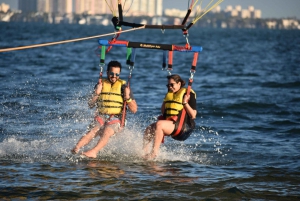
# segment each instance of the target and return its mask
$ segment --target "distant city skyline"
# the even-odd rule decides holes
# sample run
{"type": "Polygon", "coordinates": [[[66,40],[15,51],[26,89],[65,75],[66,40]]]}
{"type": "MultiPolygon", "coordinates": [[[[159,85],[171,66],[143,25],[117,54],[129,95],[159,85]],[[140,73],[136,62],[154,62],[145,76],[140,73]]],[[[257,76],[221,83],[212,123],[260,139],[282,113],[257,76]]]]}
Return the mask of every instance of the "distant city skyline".
{"type": "MultiPolygon", "coordinates": [[[[229,5],[235,6],[237,5],[241,5],[243,9],[249,8],[247,7],[250,6],[254,6],[256,10],[257,9],[260,9],[262,12],[262,18],[286,18],[295,17],[300,20],[300,14],[299,10],[300,6],[300,0],[245,0],[224,0],[220,5],[221,9],[223,10],[229,5]]],[[[176,8],[183,10],[187,9],[189,0],[163,0],[163,7],[164,9],[173,7],[176,8]]],[[[207,5],[210,1],[211,0],[203,0],[202,6],[207,5]]]]}
{"type": "MultiPolygon", "coordinates": [[[[300,0],[285,0],[287,1],[279,0],[242,0],[244,1],[238,0],[224,0],[220,5],[222,10],[224,10],[225,9],[227,5],[233,5],[231,6],[241,5],[243,9],[245,9],[249,6],[253,5],[256,9],[260,9],[262,12],[262,18],[286,18],[295,17],[300,20],[300,14],[299,10],[300,6],[300,0]]],[[[176,8],[181,10],[185,10],[187,9],[189,0],[163,0],[163,9],[172,8],[176,8]]],[[[5,3],[10,5],[12,9],[18,9],[18,0],[0,0],[0,3],[5,3]]],[[[206,5],[210,0],[204,0],[202,5],[206,5]]]]}

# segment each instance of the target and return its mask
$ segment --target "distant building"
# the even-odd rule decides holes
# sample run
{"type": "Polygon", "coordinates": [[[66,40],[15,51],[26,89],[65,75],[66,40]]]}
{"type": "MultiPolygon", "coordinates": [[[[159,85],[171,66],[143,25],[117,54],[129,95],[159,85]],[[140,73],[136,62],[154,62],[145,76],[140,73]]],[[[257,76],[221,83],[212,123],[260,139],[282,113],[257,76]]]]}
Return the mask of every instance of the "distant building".
{"type": "MultiPolygon", "coordinates": [[[[244,19],[247,18],[261,18],[261,11],[254,8],[254,6],[249,6],[248,9],[241,9],[243,8],[239,5],[237,5],[234,7],[231,5],[226,6],[226,8],[222,11],[220,6],[218,5],[211,11],[214,13],[219,13],[223,12],[227,14],[228,16],[233,17],[240,17],[244,19]]],[[[186,13],[186,10],[172,9],[165,9],[165,15],[167,16],[180,17],[184,17],[186,13]]],[[[196,13],[205,12],[204,10],[203,9],[202,11],[200,6],[196,6],[196,13]]]]}
{"type": "Polygon", "coordinates": [[[235,11],[236,9],[239,13],[240,12],[242,11],[242,7],[240,5],[236,5],[235,7],[235,11]]]}
{"type": "Polygon", "coordinates": [[[298,21],[294,19],[282,19],[283,28],[286,29],[299,29],[300,27],[300,25],[298,21]]]}
{"type": "Polygon", "coordinates": [[[267,21],[266,24],[268,28],[269,29],[273,29],[277,28],[277,22],[275,21],[267,21]]]}
{"type": "Polygon", "coordinates": [[[171,17],[177,17],[181,18],[185,17],[187,11],[185,10],[181,10],[173,8],[174,9],[165,9],[165,15],[171,17]]]}
{"type": "Polygon", "coordinates": [[[240,11],[240,17],[243,18],[251,18],[251,15],[249,10],[244,9],[240,11]]]}
{"type": "MultiPolygon", "coordinates": [[[[103,1],[105,0],[74,0],[74,13],[77,14],[81,14],[85,13],[89,15],[96,15],[111,14],[118,15],[117,0],[103,1]]],[[[123,1],[122,7],[123,11],[126,15],[127,16],[162,16],[163,9],[162,4],[162,0],[135,0],[133,4],[129,1],[123,1]]]]}
{"type": "Polygon", "coordinates": [[[257,10],[253,7],[255,6],[248,6],[248,9],[241,9],[243,8],[239,5],[236,5],[234,9],[233,6],[229,5],[225,8],[224,12],[228,14],[229,16],[234,17],[240,17],[244,19],[247,18],[257,18],[257,19],[261,18],[261,10],[257,10]]]}
{"type": "Polygon", "coordinates": [[[231,12],[233,9],[232,5],[228,5],[225,9],[224,11],[227,12],[231,12]]]}
{"type": "Polygon", "coordinates": [[[73,0],[19,0],[19,9],[24,13],[38,12],[49,13],[69,14],[73,12],[73,0]]]}
{"type": "Polygon", "coordinates": [[[127,16],[151,16],[149,17],[158,16],[162,16],[163,10],[163,5],[162,0],[146,0],[148,1],[142,0],[135,0],[133,4],[131,4],[128,2],[125,6],[124,10],[127,14],[127,16]]]}
{"type": "Polygon", "coordinates": [[[7,13],[10,8],[10,6],[8,4],[2,3],[0,5],[0,12],[2,12],[7,13]]]}
{"type": "Polygon", "coordinates": [[[162,16],[163,14],[163,0],[156,0],[156,15],[158,16],[162,16]]]}
{"type": "Polygon", "coordinates": [[[219,5],[215,7],[212,11],[212,12],[216,13],[220,13],[221,11],[221,5],[220,7],[219,5]]]}
{"type": "MultiPolygon", "coordinates": [[[[74,13],[77,14],[82,14],[84,13],[90,15],[108,14],[111,13],[110,8],[106,3],[105,1],[93,0],[75,0],[74,3],[74,13]]],[[[117,1],[115,0],[115,2],[113,1],[109,1],[116,4],[117,1]]]]}
{"type": "Polygon", "coordinates": [[[54,5],[53,6],[54,12],[57,12],[61,14],[71,14],[73,11],[73,1],[71,0],[52,0],[54,1],[54,5]]]}
{"type": "Polygon", "coordinates": [[[262,15],[261,10],[254,10],[252,18],[255,18],[260,19],[261,17],[261,13],[262,15]]]}
{"type": "MultiPolygon", "coordinates": [[[[40,12],[45,13],[69,14],[71,13],[80,14],[95,15],[112,14],[117,15],[118,10],[117,6],[118,0],[64,0],[19,0],[19,9],[24,13],[40,12]]],[[[163,12],[163,0],[135,0],[134,3],[127,1],[122,1],[122,7],[124,12],[128,16],[151,16],[149,17],[158,16],[162,16],[163,12]]]]}

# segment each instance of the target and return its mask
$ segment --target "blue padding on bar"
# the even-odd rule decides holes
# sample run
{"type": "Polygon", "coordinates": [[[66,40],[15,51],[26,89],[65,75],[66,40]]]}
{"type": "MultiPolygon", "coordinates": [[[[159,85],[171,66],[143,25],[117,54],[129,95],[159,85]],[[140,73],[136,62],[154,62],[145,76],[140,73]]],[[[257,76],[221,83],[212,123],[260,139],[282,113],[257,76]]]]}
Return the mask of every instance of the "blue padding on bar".
{"type": "Polygon", "coordinates": [[[108,46],[109,45],[108,40],[103,40],[101,39],[98,41],[100,45],[108,46]]]}
{"type": "Polygon", "coordinates": [[[123,47],[127,47],[127,45],[123,44],[119,44],[113,43],[115,44],[109,44],[109,41],[107,40],[101,40],[100,38],[99,43],[100,45],[107,46],[116,46],[123,47]]]}
{"type": "Polygon", "coordinates": [[[204,49],[200,46],[192,46],[192,50],[190,51],[195,52],[202,52],[202,49],[204,49]]]}
{"type": "Polygon", "coordinates": [[[192,46],[192,47],[191,51],[194,52],[200,52],[204,49],[200,46],[192,46]]]}

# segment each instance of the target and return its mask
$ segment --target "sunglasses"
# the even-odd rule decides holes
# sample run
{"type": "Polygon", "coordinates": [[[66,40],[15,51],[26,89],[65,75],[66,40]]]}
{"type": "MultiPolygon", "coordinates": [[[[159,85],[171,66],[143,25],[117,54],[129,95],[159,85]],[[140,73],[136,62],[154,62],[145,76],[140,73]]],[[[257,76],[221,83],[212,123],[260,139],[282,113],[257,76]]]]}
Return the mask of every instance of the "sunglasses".
{"type": "Polygon", "coordinates": [[[113,76],[119,77],[121,75],[119,73],[115,73],[111,72],[109,73],[111,77],[115,77],[113,76]]]}
{"type": "Polygon", "coordinates": [[[166,85],[168,87],[166,88],[172,87],[173,89],[174,85],[175,84],[177,83],[171,83],[166,85]]]}

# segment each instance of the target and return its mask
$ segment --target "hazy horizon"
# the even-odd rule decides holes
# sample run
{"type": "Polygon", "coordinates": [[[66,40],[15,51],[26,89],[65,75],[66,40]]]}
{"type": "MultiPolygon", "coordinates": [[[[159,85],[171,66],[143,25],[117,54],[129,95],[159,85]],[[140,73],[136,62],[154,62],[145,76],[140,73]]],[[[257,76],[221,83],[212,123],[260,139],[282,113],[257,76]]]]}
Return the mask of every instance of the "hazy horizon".
{"type": "MultiPolygon", "coordinates": [[[[233,5],[231,6],[241,5],[243,9],[247,9],[250,5],[256,7],[254,8],[262,11],[262,18],[288,18],[295,17],[300,20],[300,14],[299,10],[300,6],[300,0],[289,0],[285,1],[281,0],[242,0],[244,1],[238,0],[224,0],[220,5],[223,11],[227,5],[233,5]]],[[[176,8],[182,10],[186,10],[188,6],[188,0],[163,0],[163,9],[170,8],[176,8]]],[[[18,9],[18,0],[0,0],[0,3],[4,3],[9,4],[12,9],[18,9]]],[[[203,6],[207,4],[211,0],[204,0],[202,4],[203,6]]]]}

